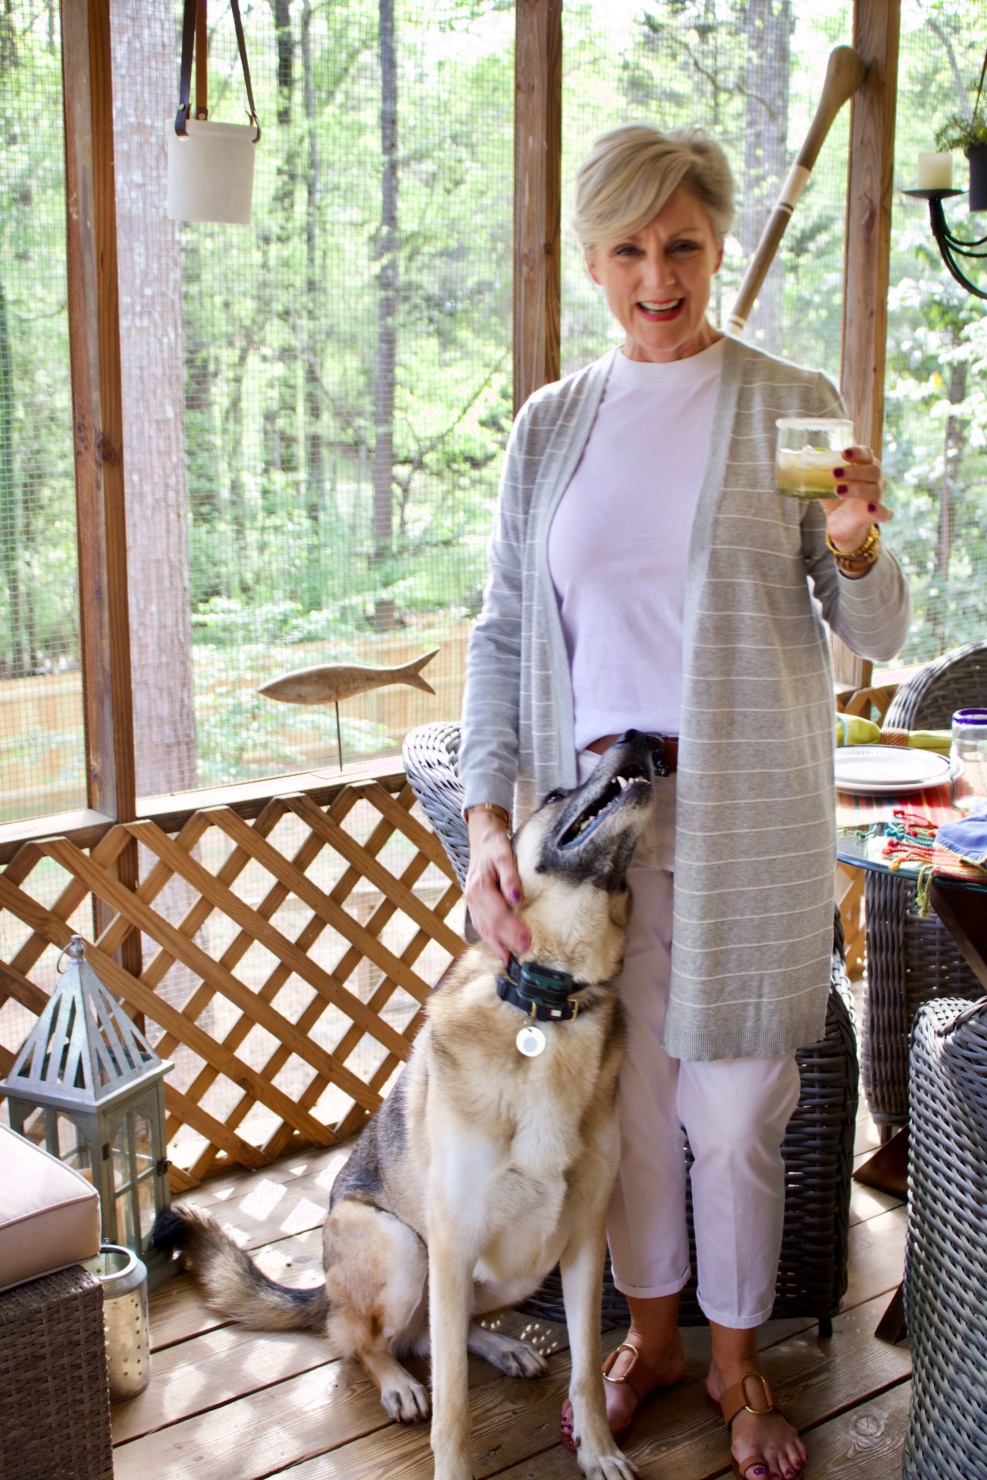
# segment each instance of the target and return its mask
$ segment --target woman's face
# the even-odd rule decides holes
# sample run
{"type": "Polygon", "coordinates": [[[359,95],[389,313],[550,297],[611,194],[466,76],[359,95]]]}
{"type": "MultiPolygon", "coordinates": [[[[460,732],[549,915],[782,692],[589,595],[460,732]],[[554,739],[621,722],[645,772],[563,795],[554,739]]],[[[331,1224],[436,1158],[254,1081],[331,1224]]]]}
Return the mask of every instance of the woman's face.
{"type": "Polygon", "coordinates": [[[688,185],[676,188],[661,211],[636,234],[595,245],[585,259],[592,279],[603,288],[610,309],[625,331],[624,353],[630,359],[642,361],[670,361],[696,355],[721,337],[706,318],[713,274],[719,269],[723,253],[704,207],[688,185]]]}

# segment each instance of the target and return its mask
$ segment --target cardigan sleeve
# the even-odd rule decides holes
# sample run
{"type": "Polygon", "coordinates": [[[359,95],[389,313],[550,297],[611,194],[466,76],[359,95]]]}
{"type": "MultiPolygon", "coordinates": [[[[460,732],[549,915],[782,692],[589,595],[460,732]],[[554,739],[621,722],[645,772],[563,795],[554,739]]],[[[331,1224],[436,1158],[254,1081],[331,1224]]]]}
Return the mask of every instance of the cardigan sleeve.
{"type": "Polygon", "coordinates": [[[803,521],[803,547],[809,579],[830,630],[858,656],[881,662],[893,660],[908,637],[911,615],[910,593],[899,564],[883,540],[878,560],[864,576],[854,579],[841,573],[825,542],[825,517],[818,505],[813,505],[803,521]]]}

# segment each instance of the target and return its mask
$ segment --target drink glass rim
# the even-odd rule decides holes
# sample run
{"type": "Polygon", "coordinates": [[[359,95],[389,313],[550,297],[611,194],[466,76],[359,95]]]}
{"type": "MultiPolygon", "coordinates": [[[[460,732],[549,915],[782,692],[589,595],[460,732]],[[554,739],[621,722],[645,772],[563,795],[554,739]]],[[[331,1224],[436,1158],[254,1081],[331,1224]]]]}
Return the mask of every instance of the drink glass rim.
{"type": "Polygon", "coordinates": [[[971,708],[955,711],[952,717],[952,724],[959,725],[987,726],[987,708],[971,708]]]}
{"type": "Polygon", "coordinates": [[[777,419],[775,424],[778,429],[785,429],[804,426],[821,429],[829,429],[850,426],[852,430],[852,423],[849,417],[833,418],[806,416],[789,416],[777,419]]]}

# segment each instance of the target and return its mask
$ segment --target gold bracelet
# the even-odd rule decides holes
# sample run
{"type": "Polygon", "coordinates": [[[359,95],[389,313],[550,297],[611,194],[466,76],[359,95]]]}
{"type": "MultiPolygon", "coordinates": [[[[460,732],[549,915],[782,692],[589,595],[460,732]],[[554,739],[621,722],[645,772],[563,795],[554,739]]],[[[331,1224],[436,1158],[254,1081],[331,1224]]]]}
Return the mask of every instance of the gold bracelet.
{"type": "Polygon", "coordinates": [[[869,568],[875,563],[879,556],[881,539],[879,526],[873,523],[862,544],[853,552],[843,552],[835,546],[827,529],[825,537],[827,547],[833,555],[840,570],[849,574],[857,574],[869,568]]]}
{"type": "Polygon", "coordinates": [[[472,811],[481,810],[492,814],[500,818],[509,830],[511,826],[511,817],[507,810],[496,804],[485,802],[483,803],[473,804],[463,809],[463,817],[468,820],[469,815],[472,811]]]}

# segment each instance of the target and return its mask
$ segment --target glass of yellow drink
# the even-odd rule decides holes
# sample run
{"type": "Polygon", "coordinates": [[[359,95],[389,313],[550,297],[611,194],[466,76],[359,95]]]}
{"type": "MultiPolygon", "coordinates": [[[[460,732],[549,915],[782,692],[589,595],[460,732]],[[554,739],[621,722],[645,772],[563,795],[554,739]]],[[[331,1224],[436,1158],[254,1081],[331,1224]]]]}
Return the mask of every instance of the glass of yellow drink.
{"type": "Polygon", "coordinates": [[[854,429],[851,420],[835,418],[786,417],[777,420],[776,477],[778,491],[787,496],[805,499],[836,498],[836,482],[833,469],[841,465],[844,449],[855,444],[854,429]]]}

